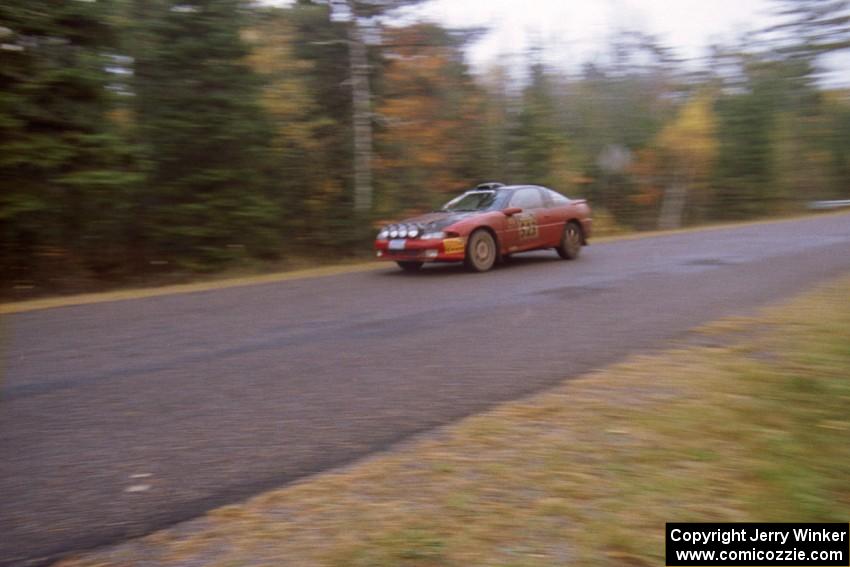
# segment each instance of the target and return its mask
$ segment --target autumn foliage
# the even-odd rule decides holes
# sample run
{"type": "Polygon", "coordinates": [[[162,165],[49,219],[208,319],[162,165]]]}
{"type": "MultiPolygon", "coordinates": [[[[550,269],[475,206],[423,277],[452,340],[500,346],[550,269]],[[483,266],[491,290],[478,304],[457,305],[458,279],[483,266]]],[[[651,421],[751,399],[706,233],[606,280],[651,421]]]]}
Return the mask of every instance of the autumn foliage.
{"type": "Polygon", "coordinates": [[[80,290],[135,278],[228,268],[263,269],[299,258],[338,257],[366,252],[376,223],[436,207],[458,191],[483,181],[541,184],[591,202],[598,217],[617,230],[672,227],[721,219],[738,219],[800,211],[809,200],[850,198],[850,96],[847,90],[827,87],[820,76],[822,54],[847,49],[846,8],[842,3],[777,1],[782,24],[771,29],[768,44],[736,43],[714,46],[705,65],[682,61],[658,39],[638,31],[617,32],[594,61],[553,67],[543,45],[473,70],[465,55],[482,30],[457,30],[395,14],[420,0],[298,1],[281,8],[244,0],[132,0],[58,3],[46,0],[11,0],[0,7],[0,269],[3,295],[31,289],[80,290]]]}

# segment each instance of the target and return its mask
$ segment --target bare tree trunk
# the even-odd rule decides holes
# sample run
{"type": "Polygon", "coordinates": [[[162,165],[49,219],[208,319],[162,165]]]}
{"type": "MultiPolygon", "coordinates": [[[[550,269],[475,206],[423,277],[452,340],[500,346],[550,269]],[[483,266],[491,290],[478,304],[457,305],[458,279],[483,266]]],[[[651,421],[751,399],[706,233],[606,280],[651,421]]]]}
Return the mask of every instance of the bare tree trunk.
{"type": "Polygon", "coordinates": [[[658,224],[658,228],[663,230],[679,228],[681,226],[687,195],[687,185],[680,181],[673,181],[667,187],[664,194],[658,224]]]}
{"type": "Polygon", "coordinates": [[[371,172],[372,150],[371,101],[367,49],[356,16],[353,16],[349,29],[349,45],[350,67],[353,109],[354,179],[354,209],[356,215],[366,215],[371,211],[372,201],[372,176],[371,172]]]}

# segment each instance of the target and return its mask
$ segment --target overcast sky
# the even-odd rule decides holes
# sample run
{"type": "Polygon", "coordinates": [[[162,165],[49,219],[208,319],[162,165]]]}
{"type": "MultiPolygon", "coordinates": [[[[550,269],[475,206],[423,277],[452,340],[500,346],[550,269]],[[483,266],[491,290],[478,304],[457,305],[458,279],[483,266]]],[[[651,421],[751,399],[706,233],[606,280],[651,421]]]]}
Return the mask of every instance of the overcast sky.
{"type": "Polygon", "coordinates": [[[714,41],[729,42],[745,31],[761,28],[771,23],[771,0],[434,0],[420,10],[431,19],[452,26],[484,25],[491,29],[489,35],[470,50],[470,61],[477,66],[513,53],[521,53],[532,43],[542,44],[551,52],[548,56],[570,66],[596,57],[603,51],[608,40],[616,30],[637,30],[657,35],[663,44],[672,47],[678,56],[691,59],[703,55],[707,45],[714,41]]]}
{"type": "MultiPolygon", "coordinates": [[[[580,64],[602,57],[611,38],[618,31],[640,31],[656,36],[663,46],[672,48],[678,58],[694,60],[706,55],[708,46],[714,43],[731,44],[744,33],[763,29],[778,21],[772,14],[775,4],[772,0],[431,0],[414,11],[428,19],[450,27],[466,27],[485,26],[490,30],[483,39],[471,46],[468,52],[469,62],[478,70],[486,69],[489,63],[497,61],[509,62],[512,56],[520,57],[533,45],[544,46],[546,62],[570,70],[577,70],[580,64]]],[[[821,80],[826,85],[850,87],[850,49],[833,56],[824,61],[830,72],[821,80]]],[[[289,4],[294,0],[260,0],[272,4],[289,4]]]]}
{"type": "MultiPolygon", "coordinates": [[[[451,27],[486,25],[491,31],[469,50],[469,61],[480,71],[489,63],[525,53],[530,45],[537,44],[545,48],[547,62],[574,71],[581,63],[599,58],[603,53],[613,33],[619,30],[640,31],[657,36],[662,45],[672,48],[678,57],[693,60],[706,54],[708,46],[714,43],[732,43],[745,32],[763,29],[779,21],[773,14],[776,4],[771,0],[432,0],[420,10],[429,18],[451,27]]],[[[824,58],[822,64],[827,72],[821,76],[821,83],[828,86],[850,88],[850,49],[824,58]]]]}

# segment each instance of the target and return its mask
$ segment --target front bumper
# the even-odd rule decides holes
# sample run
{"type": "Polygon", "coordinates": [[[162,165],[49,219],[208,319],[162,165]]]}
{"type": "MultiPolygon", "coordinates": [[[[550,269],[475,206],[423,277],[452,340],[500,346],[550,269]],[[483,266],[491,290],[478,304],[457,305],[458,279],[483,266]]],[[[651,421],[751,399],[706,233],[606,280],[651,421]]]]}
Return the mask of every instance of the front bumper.
{"type": "Polygon", "coordinates": [[[374,247],[378,259],[393,261],[442,262],[460,261],[464,260],[466,239],[461,237],[440,239],[414,239],[376,240],[374,247]]]}

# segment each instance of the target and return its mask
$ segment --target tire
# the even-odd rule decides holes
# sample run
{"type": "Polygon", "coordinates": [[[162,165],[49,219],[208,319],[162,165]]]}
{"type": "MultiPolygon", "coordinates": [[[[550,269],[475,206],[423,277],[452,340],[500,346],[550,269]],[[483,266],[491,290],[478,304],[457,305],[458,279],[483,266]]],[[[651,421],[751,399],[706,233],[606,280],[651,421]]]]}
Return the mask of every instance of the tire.
{"type": "Polygon", "coordinates": [[[580,226],[575,222],[571,221],[566,224],[564,230],[559,246],[556,249],[559,256],[564,259],[569,260],[574,260],[578,258],[580,254],[582,245],[582,235],[580,226]]]}
{"type": "Polygon", "coordinates": [[[493,237],[487,230],[479,229],[472,233],[467,243],[464,264],[468,270],[475,272],[485,272],[491,269],[495,263],[498,256],[496,243],[493,237]]]}
{"type": "Polygon", "coordinates": [[[423,262],[411,261],[396,261],[399,267],[406,272],[415,272],[419,271],[423,264],[423,262]]]}

